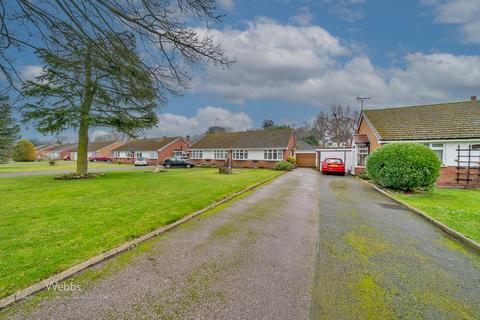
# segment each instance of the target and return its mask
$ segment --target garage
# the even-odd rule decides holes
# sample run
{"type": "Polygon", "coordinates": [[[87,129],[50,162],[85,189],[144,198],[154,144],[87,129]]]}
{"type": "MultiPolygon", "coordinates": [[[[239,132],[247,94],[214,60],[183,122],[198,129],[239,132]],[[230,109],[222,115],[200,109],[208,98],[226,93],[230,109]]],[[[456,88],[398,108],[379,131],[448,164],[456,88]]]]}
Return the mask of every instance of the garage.
{"type": "Polygon", "coordinates": [[[297,141],[297,145],[296,147],[295,154],[297,165],[297,166],[302,167],[310,167],[315,168],[316,166],[317,160],[317,156],[316,147],[313,146],[303,141],[297,141]]]}
{"type": "Polygon", "coordinates": [[[314,153],[296,153],[296,157],[297,165],[300,167],[316,167],[316,154],[314,153]]]}

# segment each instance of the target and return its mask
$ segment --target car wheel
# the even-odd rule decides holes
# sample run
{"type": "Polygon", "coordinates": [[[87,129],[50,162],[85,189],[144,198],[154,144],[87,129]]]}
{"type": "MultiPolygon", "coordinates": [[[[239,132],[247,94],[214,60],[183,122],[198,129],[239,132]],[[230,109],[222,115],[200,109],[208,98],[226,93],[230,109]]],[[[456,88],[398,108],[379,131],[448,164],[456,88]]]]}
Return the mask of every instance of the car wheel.
{"type": "Polygon", "coordinates": [[[191,165],[189,164],[186,165],[187,168],[191,168],[191,165]]]}
{"type": "Polygon", "coordinates": [[[166,164],[165,167],[167,168],[171,168],[171,164],[166,164]]]}

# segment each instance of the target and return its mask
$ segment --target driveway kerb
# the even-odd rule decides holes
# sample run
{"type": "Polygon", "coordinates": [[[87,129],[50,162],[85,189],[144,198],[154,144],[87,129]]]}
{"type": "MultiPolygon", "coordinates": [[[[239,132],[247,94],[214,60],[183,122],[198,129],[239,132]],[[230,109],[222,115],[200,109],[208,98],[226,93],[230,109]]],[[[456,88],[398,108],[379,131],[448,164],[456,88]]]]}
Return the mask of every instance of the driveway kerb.
{"type": "Polygon", "coordinates": [[[94,257],[46,279],[36,283],[28,287],[6,297],[0,300],[0,310],[35,293],[45,289],[48,286],[66,279],[82,271],[99,263],[131,249],[146,241],[164,233],[184,223],[199,215],[208,211],[237,197],[245,193],[261,186],[285,174],[287,172],[284,172],[276,176],[271,177],[226,197],[221,200],[206,207],[182,218],[173,223],[169,224],[126,243],[94,257]]]}
{"type": "Polygon", "coordinates": [[[362,179],[358,178],[357,179],[371,186],[379,192],[396,202],[404,206],[411,211],[420,216],[443,231],[444,232],[452,237],[453,237],[476,251],[480,253],[480,243],[477,242],[469,238],[447,226],[420,210],[401,200],[396,198],[386,191],[371,183],[362,179]]]}

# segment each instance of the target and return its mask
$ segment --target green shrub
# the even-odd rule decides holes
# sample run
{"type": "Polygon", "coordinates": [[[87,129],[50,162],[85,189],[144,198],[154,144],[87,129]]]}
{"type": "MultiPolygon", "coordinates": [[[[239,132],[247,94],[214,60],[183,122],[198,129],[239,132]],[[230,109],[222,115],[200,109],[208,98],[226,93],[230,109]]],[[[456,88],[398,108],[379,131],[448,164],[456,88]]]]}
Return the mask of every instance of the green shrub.
{"type": "Polygon", "coordinates": [[[287,162],[292,164],[292,165],[296,166],[296,158],[292,156],[288,156],[290,157],[287,157],[287,162]]]}
{"type": "Polygon", "coordinates": [[[290,171],[294,169],[295,167],[292,163],[285,161],[281,161],[276,163],[274,168],[275,170],[290,171]]]}
{"type": "Polygon", "coordinates": [[[378,149],[368,156],[367,163],[368,178],[383,187],[396,190],[411,191],[417,189],[427,189],[433,186],[439,175],[441,163],[436,154],[426,146],[416,143],[392,143],[384,146],[378,149]]]}
{"type": "Polygon", "coordinates": [[[50,166],[54,166],[56,163],[56,161],[54,160],[49,160],[48,162],[50,166]]]}
{"type": "Polygon", "coordinates": [[[359,174],[358,173],[357,177],[363,180],[369,180],[369,177],[367,172],[363,172],[359,174]]]}
{"type": "Polygon", "coordinates": [[[34,161],[36,156],[35,149],[34,145],[31,142],[27,140],[20,140],[13,146],[11,156],[14,161],[21,162],[34,161]]]}

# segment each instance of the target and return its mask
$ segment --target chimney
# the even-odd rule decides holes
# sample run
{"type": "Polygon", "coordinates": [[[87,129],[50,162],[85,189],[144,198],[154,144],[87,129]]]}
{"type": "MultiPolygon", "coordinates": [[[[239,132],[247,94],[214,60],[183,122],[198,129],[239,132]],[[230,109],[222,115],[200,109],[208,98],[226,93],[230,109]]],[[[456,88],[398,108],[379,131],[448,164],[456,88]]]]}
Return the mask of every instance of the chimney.
{"type": "Polygon", "coordinates": [[[471,98],[471,101],[477,101],[477,96],[471,96],[470,100],[471,98]]]}

